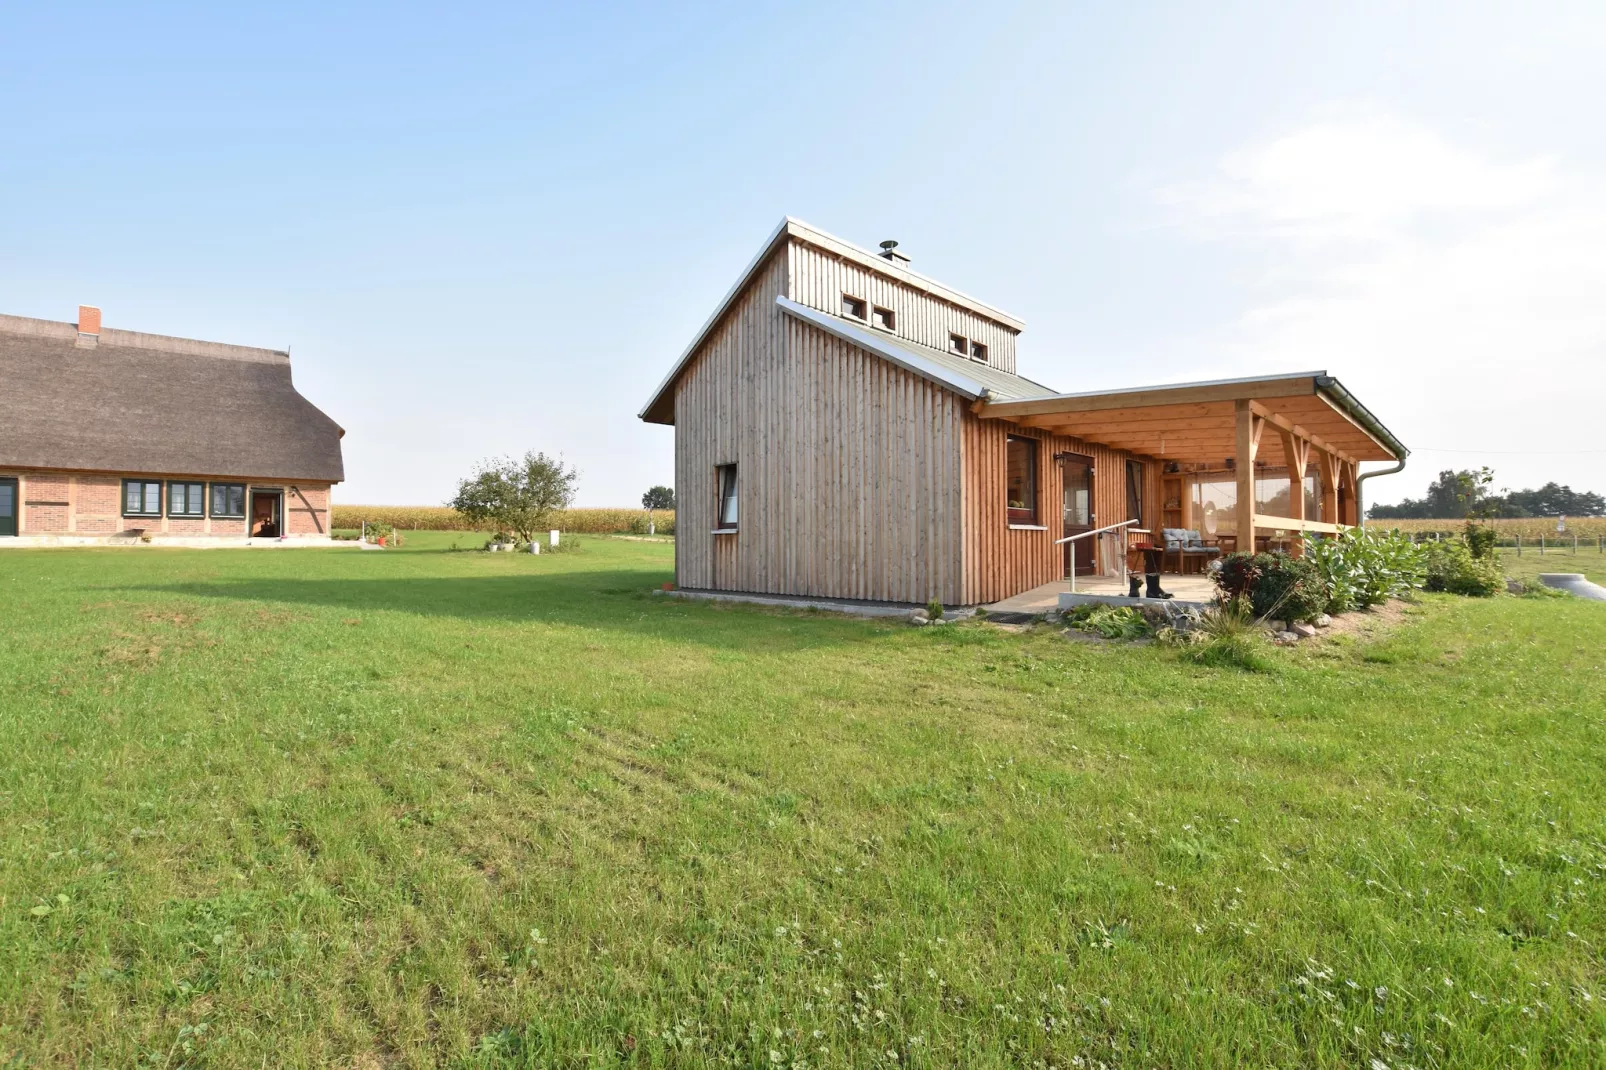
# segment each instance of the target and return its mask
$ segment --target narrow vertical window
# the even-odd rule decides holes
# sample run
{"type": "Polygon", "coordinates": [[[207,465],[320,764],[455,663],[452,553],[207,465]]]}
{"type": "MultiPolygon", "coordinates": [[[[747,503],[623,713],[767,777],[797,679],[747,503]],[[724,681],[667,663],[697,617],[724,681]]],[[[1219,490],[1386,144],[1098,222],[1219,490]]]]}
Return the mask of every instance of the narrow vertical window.
{"type": "Polygon", "coordinates": [[[1010,525],[1037,525],[1037,463],[1038,445],[1037,440],[1009,435],[1006,444],[1007,519],[1010,525]]]}
{"type": "Polygon", "coordinates": [[[716,479],[718,490],[718,502],[716,524],[716,530],[720,532],[735,532],[738,527],[738,498],[737,467],[736,463],[716,466],[716,479]]]}

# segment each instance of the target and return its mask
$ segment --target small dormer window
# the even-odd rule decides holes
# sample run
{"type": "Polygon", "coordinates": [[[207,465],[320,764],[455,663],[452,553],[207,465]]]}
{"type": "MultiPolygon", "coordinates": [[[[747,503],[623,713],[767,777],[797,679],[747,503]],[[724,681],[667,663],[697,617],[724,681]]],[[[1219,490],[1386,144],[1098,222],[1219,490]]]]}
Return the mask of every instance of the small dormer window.
{"type": "Polygon", "coordinates": [[[889,331],[895,330],[895,313],[891,310],[877,306],[872,309],[872,325],[878,328],[889,331]]]}
{"type": "Polygon", "coordinates": [[[867,318],[866,313],[867,304],[865,300],[843,293],[842,300],[842,312],[843,316],[863,321],[867,318]]]}
{"type": "Polygon", "coordinates": [[[984,344],[973,340],[970,344],[970,355],[972,359],[981,362],[986,362],[988,358],[988,347],[984,344]]]}
{"type": "Polygon", "coordinates": [[[951,333],[949,339],[949,346],[951,351],[959,355],[966,355],[968,351],[967,344],[967,339],[963,336],[951,333]]]}

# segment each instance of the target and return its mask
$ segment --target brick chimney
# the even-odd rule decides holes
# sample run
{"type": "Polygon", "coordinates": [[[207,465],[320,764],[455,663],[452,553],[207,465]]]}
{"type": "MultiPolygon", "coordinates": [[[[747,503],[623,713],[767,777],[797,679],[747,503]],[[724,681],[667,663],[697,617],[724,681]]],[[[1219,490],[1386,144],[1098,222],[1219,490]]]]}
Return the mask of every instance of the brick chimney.
{"type": "Polygon", "coordinates": [[[101,311],[98,307],[79,305],[77,326],[78,336],[76,345],[81,348],[87,348],[97,346],[101,330],[101,311]]]}

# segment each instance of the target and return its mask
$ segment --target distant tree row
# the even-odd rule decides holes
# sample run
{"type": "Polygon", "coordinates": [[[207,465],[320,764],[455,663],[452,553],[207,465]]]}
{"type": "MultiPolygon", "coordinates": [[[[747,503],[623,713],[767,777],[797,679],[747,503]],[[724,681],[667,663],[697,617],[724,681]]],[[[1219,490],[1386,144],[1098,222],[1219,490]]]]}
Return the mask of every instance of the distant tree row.
{"type": "Polygon", "coordinates": [[[1395,505],[1372,505],[1366,513],[1373,519],[1434,519],[1560,516],[1589,517],[1606,515],[1606,498],[1596,493],[1574,490],[1568,486],[1549,482],[1538,488],[1495,493],[1489,489],[1494,475],[1489,468],[1477,470],[1442,470],[1421,499],[1406,499],[1395,505]]]}

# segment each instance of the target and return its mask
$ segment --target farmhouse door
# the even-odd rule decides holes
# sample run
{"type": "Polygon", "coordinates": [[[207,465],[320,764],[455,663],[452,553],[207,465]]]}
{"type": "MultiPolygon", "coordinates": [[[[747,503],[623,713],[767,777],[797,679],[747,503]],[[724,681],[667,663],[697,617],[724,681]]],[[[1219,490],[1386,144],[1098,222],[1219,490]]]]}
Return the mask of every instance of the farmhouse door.
{"type": "MultiPolygon", "coordinates": [[[[1062,538],[1090,531],[1096,520],[1093,510],[1093,460],[1089,457],[1067,453],[1063,456],[1062,475],[1063,490],[1062,505],[1062,538]]],[[[1096,572],[1096,552],[1093,538],[1089,537],[1063,544],[1063,565],[1066,576],[1070,574],[1072,558],[1072,547],[1075,546],[1075,571],[1079,576],[1096,572]]]]}
{"type": "Polygon", "coordinates": [[[253,491],[251,495],[252,504],[249,533],[251,537],[260,537],[275,538],[281,536],[281,494],[277,491],[268,492],[253,491]]]}
{"type": "Polygon", "coordinates": [[[0,479],[0,537],[16,536],[18,532],[18,482],[14,479],[0,479]]]}

